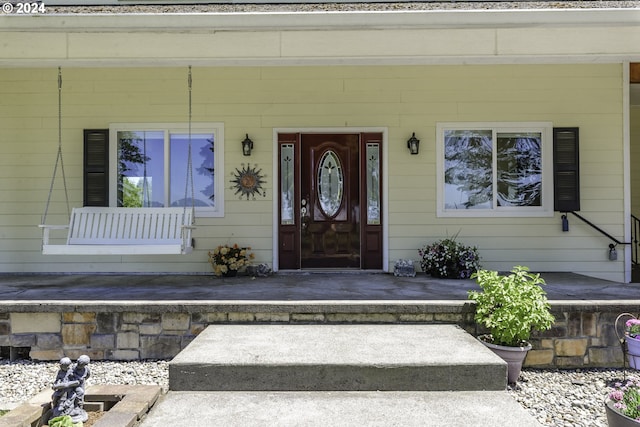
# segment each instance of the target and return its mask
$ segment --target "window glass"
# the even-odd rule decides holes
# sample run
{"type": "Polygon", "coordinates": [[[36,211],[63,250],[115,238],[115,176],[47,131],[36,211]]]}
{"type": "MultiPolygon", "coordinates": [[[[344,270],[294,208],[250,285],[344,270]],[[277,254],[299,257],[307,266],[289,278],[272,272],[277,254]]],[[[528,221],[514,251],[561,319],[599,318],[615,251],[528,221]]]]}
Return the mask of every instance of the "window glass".
{"type": "Polygon", "coordinates": [[[171,178],[170,193],[171,206],[182,206],[213,207],[215,199],[214,165],[215,143],[213,134],[200,133],[191,135],[191,173],[193,177],[193,188],[191,184],[191,177],[188,178],[189,170],[188,156],[189,146],[189,134],[173,133],[170,137],[170,174],[171,178]]]}
{"type": "Polygon", "coordinates": [[[281,144],[281,161],[280,168],[281,174],[280,178],[281,184],[281,224],[286,225],[291,225],[295,223],[294,218],[294,208],[295,202],[294,197],[294,157],[295,153],[293,144],[281,144]]]}
{"type": "Polygon", "coordinates": [[[492,155],[493,147],[491,130],[447,130],[444,137],[444,155],[445,169],[444,173],[445,187],[445,209],[489,209],[493,207],[492,164],[492,155]]]}
{"type": "Polygon", "coordinates": [[[541,194],[542,190],[542,137],[540,133],[497,133],[497,200],[499,206],[541,206],[542,200],[541,194]]]}
{"type": "Polygon", "coordinates": [[[366,147],[367,177],[367,224],[380,224],[380,155],[379,144],[375,143],[368,143],[366,147]]]}
{"type": "Polygon", "coordinates": [[[144,131],[124,131],[118,133],[118,175],[117,179],[118,193],[118,206],[131,207],[164,207],[164,132],[144,131]]]}
{"type": "Polygon", "coordinates": [[[336,153],[329,149],[322,157],[319,163],[317,181],[317,196],[321,209],[327,217],[332,217],[337,214],[342,203],[342,198],[344,190],[343,185],[344,180],[340,161],[336,153]]]}

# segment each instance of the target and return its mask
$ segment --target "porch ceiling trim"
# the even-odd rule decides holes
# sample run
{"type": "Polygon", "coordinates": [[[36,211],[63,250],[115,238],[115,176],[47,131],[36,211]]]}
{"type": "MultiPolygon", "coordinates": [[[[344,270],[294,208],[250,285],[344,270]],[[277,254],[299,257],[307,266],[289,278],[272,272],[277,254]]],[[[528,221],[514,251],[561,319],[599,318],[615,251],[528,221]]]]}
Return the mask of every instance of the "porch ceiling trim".
{"type": "Polygon", "coordinates": [[[595,9],[587,10],[447,11],[355,12],[301,12],[202,14],[129,14],[0,16],[0,66],[12,67],[85,66],[90,67],[120,66],[243,65],[343,65],[549,63],[567,63],[640,61],[640,9],[595,9]]]}

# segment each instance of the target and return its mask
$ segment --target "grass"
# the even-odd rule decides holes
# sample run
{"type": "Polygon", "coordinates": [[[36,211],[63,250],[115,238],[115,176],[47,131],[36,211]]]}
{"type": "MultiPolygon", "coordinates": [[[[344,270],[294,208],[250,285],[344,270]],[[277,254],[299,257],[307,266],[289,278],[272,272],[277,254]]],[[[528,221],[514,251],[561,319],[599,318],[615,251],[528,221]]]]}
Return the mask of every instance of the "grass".
{"type": "Polygon", "coordinates": [[[4,415],[10,411],[8,410],[1,410],[0,408],[0,416],[4,415]]]}

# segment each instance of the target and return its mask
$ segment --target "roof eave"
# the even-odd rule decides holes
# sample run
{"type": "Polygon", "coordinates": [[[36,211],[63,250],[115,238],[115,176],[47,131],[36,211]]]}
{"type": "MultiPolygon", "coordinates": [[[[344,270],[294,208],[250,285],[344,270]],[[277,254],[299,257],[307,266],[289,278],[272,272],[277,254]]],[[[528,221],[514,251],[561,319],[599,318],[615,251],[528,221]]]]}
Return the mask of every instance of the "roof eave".
{"type": "Polygon", "coordinates": [[[154,14],[104,14],[0,15],[0,32],[36,31],[49,32],[156,32],[253,31],[276,30],[280,31],[311,30],[403,29],[420,28],[484,28],[533,27],[613,25],[637,25],[640,21],[640,8],[636,9],[518,10],[381,11],[313,12],[208,13],[154,14]]]}

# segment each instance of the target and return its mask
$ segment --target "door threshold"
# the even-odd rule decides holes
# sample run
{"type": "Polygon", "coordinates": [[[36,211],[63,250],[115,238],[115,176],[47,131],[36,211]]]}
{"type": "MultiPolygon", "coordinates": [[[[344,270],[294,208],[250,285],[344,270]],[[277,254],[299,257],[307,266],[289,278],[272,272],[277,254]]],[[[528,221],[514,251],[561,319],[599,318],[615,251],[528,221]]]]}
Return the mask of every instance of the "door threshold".
{"type": "Polygon", "coordinates": [[[279,270],[275,273],[280,274],[302,275],[307,274],[351,274],[355,275],[362,274],[386,274],[387,272],[380,270],[372,270],[352,269],[338,268],[332,269],[325,268],[321,269],[309,269],[287,270],[279,270]]]}

